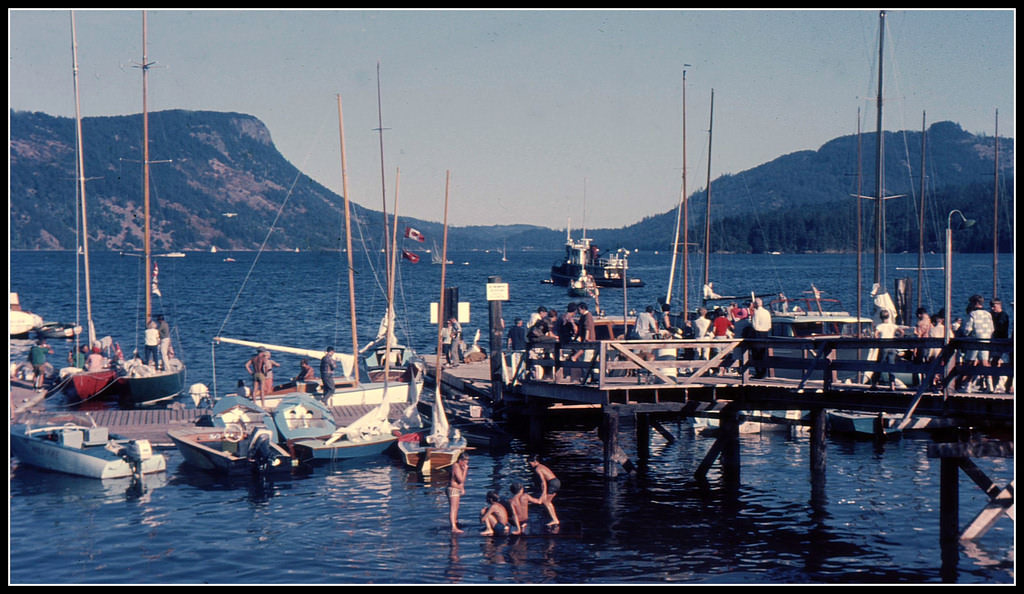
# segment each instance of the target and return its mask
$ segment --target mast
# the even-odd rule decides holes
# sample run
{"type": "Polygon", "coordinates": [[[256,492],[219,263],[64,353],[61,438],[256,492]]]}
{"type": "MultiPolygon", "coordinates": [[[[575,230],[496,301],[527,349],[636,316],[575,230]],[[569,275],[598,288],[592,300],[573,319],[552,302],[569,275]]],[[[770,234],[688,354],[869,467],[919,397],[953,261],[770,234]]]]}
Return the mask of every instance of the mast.
{"type": "Polygon", "coordinates": [[[145,313],[144,324],[148,324],[151,317],[152,302],[151,293],[152,272],[151,261],[150,199],[149,195],[150,189],[149,175],[148,112],[147,106],[148,72],[150,65],[147,58],[147,13],[143,10],[143,35],[142,39],[143,55],[141,66],[143,77],[143,159],[144,231],[145,273],[145,313]]]}
{"type": "Polygon", "coordinates": [[[876,156],[875,179],[876,184],[875,201],[875,236],[874,259],[874,282],[881,290],[881,264],[880,260],[883,247],[884,215],[883,174],[883,132],[882,128],[883,116],[882,94],[883,76],[883,62],[885,11],[879,11],[879,47],[876,122],[876,156]]]}
{"type": "Polygon", "coordinates": [[[858,107],[857,118],[857,206],[856,210],[857,224],[856,232],[857,238],[856,255],[857,277],[856,284],[857,288],[856,293],[856,304],[858,321],[861,316],[862,306],[862,253],[863,249],[862,240],[863,215],[862,210],[862,144],[861,121],[861,111],[858,107]]]}
{"type": "Polygon", "coordinates": [[[925,197],[925,154],[926,144],[925,111],[922,115],[921,163],[921,175],[919,205],[919,242],[918,259],[917,282],[917,305],[919,309],[922,305],[922,286],[924,251],[924,219],[925,197]]]}
{"type": "Polygon", "coordinates": [[[993,217],[993,271],[992,298],[998,298],[998,229],[999,195],[999,157],[998,122],[998,108],[995,113],[995,145],[994,194],[993,217]]]}
{"type": "Polygon", "coordinates": [[[394,334],[394,324],[395,320],[394,309],[394,289],[397,266],[396,260],[397,254],[397,228],[399,223],[398,214],[398,205],[400,172],[396,167],[396,177],[393,220],[391,242],[391,256],[387,286],[385,343],[385,354],[384,375],[385,391],[387,385],[390,366],[390,355],[394,334]]]}
{"type": "Polygon", "coordinates": [[[704,272],[703,287],[709,286],[709,263],[710,241],[710,223],[711,201],[711,158],[713,123],[713,108],[714,90],[711,88],[711,105],[709,122],[709,144],[708,155],[707,178],[706,201],[705,226],[704,272]]]}
{"type": "Polygon", "coordinates": [[[83,146],[78,80],[77,40],[74,11],[71,11],[72,46],[73,52],[73,80],[74,84],[77,158],[78,188],[82,222],[82,245],[84,268],[84,279],[86,306],[88,341],[90,347],[96,342],[96,332],[92,317],[91,298],[90,272],[87,217],[87,205],[86,201],[83,146]]]}
{"type": "Polygon", "coordinates": [[[688,207],[687,184],[686,132],[685,99],[685,68],[683,74],[683,114],[682,123],[683,149],[682,188],[681,192],[683,204],[683,304],[684,324],[688,313],[688,244],[688,207]]]}
{"type": "MultiPolygon", "coordinates": [[[[350,216],[350,207],[344,138],[342,104],[341,95],[337,94],[339,121],[339,131],[341,150],[341,161],[343,194],[345,214],[345,227],[346,249],[348,264],[348,278],[353,355],[354,361],[358,356],[359,350],[356,319],[356,312],[354,286],[354,274],[350,216]]],[[[353,379],[357,385],[359,382],[359,365],[353,362],[353,379]]]]}
{"type": "MultiPolygon", "coordinates": [[[[683,156],[682,183],[679,202],[677,208],[677,217],[676,226],[672,248],[672,254],[669,279],[665,303],[670,305],[671,301],[679,242],[680,227],[686,202],[686,175],[685,122],[685,78],[686,72],[684,68],[682,80],[682,118],[683,156]]],[[[686,308],[686,299],[685,295],[686,289],[686,261],[684,257],[683,271],[684,277],[683,281],[684,303],[683,311],[685,316],[686,308]]]]}
{"type": "Polygon", "coordinates": [[[382,207],[384,223],[385,253],[385,257],[386,279],[390,272],[390,253],[391,249],[389,240],[390,234],[388,233],[389,223],[387,214],[384,157],[383,135],[381,90],[380,75],[380,63],[378,60],[377,69],[377,85],[378,107],[378,126],[380,153],[381,176],[382,198],[382,207]]]}
{"type": "MultiPolygon", "coordinates": [[[[437,344],[435,369],[435,378],[442,378],[442,330],[447,322],[445,318],[445,280],[447,256],[447,239],[448,227],[447,222],[450,180],[450,169],[446,174],[445,192],[443,216],[443,241],[441,265],[440,296],[437,314],[438,327],[437,332],[437,344]]],[[[435,410],[441,401],[439,380],[435,396],[435,410]]]]}

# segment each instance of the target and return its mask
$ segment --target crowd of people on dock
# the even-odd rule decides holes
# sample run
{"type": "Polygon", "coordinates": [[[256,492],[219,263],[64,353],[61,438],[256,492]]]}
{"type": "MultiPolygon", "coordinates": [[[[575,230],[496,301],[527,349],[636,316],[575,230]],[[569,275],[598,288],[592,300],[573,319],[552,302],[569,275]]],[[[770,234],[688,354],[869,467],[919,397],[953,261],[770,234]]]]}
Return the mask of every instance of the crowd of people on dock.
{"type": "MultiPolygon", "coordinates": [[[[694,315],[686,320],[671,316],[668,305],[647,306],[633,315],[632,326],[627,328],[625,334],[613,338],[630,340],[766,338],[772,336],[772,310],[758,296],[744,302],[735,302],[714,308],[698,307],[694,315]]],[[[573,342],[596,341],[594,318],[586,302],[568,302],[564,312],[541,305],[525,321],[518,316],[508,328],[503,347],[516,358],[535,347],[556,344],[561,347],[573,342]]],[[[955,318],[950,328],[950,336],[983,339],[1005,339],[1010,337],[1009,318],[998,298],[992,299],[987,310],[982,296],[974,295],[969,298],[964,318],[955,318]]],[[[874,324],[866,337],[888,339],[913,336],[920,338],[945,338],[946,316],[943,310],[931,314],[924,308],[917,309],[915,322],[897,325],[895,310],[877,306],[874,324]]],[[[893,364],[902,357],[917,363],[928,363],[940,355],[940,348],[920,348],[903,352],[895,348],[884,348],[872,353],[872,360],[893,364]]],[[[993,367],[1009,365],[1009,353],[971,349],[956,353],[960,363],[968,366],[993,367]]],[[[993,392],[1012,390],[1012,378],[1003,377],[995,381],[990,375],[969,379],[966,375],[956,379],[956,388],[971,392],[977,390],[993,392]]],[[[863,378],[875,388],[880,382],[895,388],[896,379],[892,373],[868,373],[863,378]]],[[[716,348],[700,347],[692,350],[696,359],[707,360],[717,355],[716,348]]],[[[757,363],[768,355],[766,347],[754,347],[750,358],[757,363]]],[[[727,374],[737,361],[728,357],[717,372],[727,374]]],[[[757,366],[754,378],[763,378],[769,372],[764,366],[757,366]]],[[[579,357],[582,353],[578,351],[572,356],[579,357]]]]}

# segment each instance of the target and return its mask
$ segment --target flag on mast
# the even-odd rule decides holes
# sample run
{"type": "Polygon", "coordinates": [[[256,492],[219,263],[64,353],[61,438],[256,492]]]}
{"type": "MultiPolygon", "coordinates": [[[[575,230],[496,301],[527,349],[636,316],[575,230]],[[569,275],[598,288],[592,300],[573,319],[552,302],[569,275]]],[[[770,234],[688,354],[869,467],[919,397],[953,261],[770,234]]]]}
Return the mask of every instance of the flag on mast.
{"type": "Polygon", "coordinates": [[[403,250],[402,253],[403,258],[413,263],[419,263],[420,257],[416,254],[407,250],[403,250]]]}
{"type": "Polygon", "coordinates": [[[417,230],[411,227],[406,227],[405,233],[405,237],[411,239],[415,240],[419,242],[425,242],[425,236],[417,230]]]}

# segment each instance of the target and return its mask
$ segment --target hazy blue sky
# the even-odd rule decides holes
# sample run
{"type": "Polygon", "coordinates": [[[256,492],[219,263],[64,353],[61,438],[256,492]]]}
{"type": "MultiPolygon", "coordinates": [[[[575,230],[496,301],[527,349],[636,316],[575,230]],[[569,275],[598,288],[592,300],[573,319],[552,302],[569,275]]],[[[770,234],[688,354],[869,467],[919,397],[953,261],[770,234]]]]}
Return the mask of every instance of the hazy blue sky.
{"type": "MultiPolygon", "coordinates": [[[[858,107],[864,131],[874,131],[879,18],[877,10],[813,11],[223,11],[181,10],[148,12],[149,91],[149,110],[184,109],[241,112],[263,120],[284,157],[322,184],[340,193],[341,182],[336,95],[342,94],[351,199],[376,210],[381,206],[381,162],[378,134],[377,64],[381,69],[385,173],[390,212],[399,169],[399,214],[441,221],[446,169],[452,172],[449,224],[533,223],[556,227],[619,227],[675,208],[680,193],[682,164],[682,74],[686,63],[687,193],[706,185],[710,94],[714,88],[712,176],[743,171],[784,154],[819,147],[832,138],[856,132],[858,107]]],[[[888,12],[885,42],[885,129],[920,130],[923,111],[929,123],[951,119],[971,132],[993,135],[998,108],[1000,136],[1014,136],[1015,11],[912,10],[888,12]]],[[[140,11],[76,11],[82,112],[87,117],[141,112],[142,18],[140,11]]],[[[9,10],[9,108],[74,116],[70,11],[9,10]]],[[[152,159],[175,158],[153,145],[152,159]]]]}

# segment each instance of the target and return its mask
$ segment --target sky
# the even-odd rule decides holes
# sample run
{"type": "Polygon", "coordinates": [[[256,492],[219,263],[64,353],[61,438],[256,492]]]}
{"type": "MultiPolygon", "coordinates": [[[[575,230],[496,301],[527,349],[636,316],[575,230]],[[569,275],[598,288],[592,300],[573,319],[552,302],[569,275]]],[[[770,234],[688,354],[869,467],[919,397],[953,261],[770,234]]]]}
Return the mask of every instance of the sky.
{"type": "MultiPolygon", "coordinates": [[[[364,206],[393,212],[397,193],[399,215],[440,222],[444,217],[446,175],[450,173],[448,224],[456,226],[524,223],[555,228],[619,228],[676,208],[682,187],[684,145],[687,195],[706,186],[711,139],[711,177],[741,172],[791,152],[816,149],[833,138],[857,133],[858,122],[865,133],[876,129],[879,11],[865,10],[158,10],[147,12],[148,108],[248,113],[265,123],[277,148],[294,166],[340,195],[342,186],[338,105],[341,96],[350,199],[364,206]]],[[[885,17],[883,107],[885,130],[920,130],[922,122],[954,121],[971,133],[993,135],[997,122],[1000,137],[1015,137],[1015,10],[889,10],[885,17]]],[[[82,116],[137,114],[142,111],[142,10],[75,10],[82,116]]],[[[70,10],[9,10],[9,109],[74,117],[70,10]]],[[[173,158],[151,145],[151,159],[173,158]]]]}

